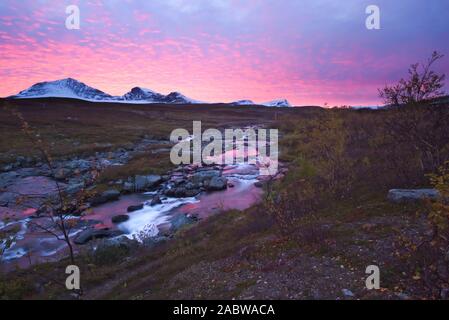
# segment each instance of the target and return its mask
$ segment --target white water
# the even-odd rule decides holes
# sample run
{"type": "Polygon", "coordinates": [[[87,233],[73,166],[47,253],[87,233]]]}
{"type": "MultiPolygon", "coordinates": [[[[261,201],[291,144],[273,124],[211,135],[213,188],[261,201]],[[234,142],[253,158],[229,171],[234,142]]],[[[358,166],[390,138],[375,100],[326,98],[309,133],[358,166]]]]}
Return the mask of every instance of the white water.
{"type": "Polygon", "coordinates": [[[119,225],[118,228],[124,232],[128,238],[132,239],[137,238],[138,240],[144,236],[153,237],[158,235],[159,231],[158,226],[165,223],[168,223],[170,216],[167,214],[174,209],[188,203],[196,203],[200,201],[194,197],[189,198],[180,198],[182,199],[169,198],[165,200],[162,200],[162,204],[152,206],[147,203],[144,204],[144,208],[131,214],[129,220],[119,225]],[[142,232],[146,234],[142,236],[142,232]]]}

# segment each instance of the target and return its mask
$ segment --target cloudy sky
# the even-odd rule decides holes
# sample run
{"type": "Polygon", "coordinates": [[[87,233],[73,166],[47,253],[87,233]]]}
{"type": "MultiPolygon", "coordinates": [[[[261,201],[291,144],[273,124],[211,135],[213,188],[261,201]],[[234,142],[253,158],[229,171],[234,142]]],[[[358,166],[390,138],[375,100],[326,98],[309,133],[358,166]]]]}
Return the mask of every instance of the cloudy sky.
{"type": "Polygon", "coordinates": [[[405,76],[408,65],[414,62],[426,60],[434,49],[447,55],[435,68],[449,74],[449,0],[333,0],[84,0],[49,1],[39,0],[14,1],[1,0],[0,7],[0,96],[8,96],[28,87],[36,82],[72,77],[111,94],[122,95],[134,86],[140,86],[164,93],[179,91],[192,98],[207,101],[231,101],[239,99],[251,99],[257,102],[286,97],[292,104],[378,105],[377,88],[405,76]],[[365,26],[365,8],[372,4],[379,5],[381,16],[381,30],[368,30],[365,26]],[[65,25],[67,5],[79,5],[81,22],[80,30],[68,30],[65,25]]]}

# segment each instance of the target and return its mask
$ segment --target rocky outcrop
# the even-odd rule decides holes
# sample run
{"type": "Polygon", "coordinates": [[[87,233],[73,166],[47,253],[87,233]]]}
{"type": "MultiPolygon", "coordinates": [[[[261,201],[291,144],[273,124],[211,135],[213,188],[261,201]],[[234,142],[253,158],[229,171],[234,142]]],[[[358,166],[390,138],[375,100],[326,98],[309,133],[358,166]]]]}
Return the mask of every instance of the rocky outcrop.
{"type": "Polygon", "coordinates": [[[440,195],[436,189],[393,189],[389,191],[387,197],[389,201],[397,203],[414,202],[426,199],[437,199],[440,195]]]}

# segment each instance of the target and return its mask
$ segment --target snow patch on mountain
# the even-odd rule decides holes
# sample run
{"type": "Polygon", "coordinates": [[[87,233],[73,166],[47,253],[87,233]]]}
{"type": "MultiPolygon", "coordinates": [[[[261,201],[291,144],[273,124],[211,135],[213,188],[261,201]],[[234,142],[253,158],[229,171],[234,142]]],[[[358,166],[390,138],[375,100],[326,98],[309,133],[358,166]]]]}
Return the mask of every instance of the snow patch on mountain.
{"type": "Polygon", "coordinates": [[[133,87],[131,91],[123,95],[123,100],[128,101],[138,101],[155,102],[159,101],[164,98],[164,95],[160,94],[149,89],[137,87],[133,87]]]}
{"type": "Polygon", "coordinates": [[[260,104],[269,107],[291,107],[290,103],[285,99],[278,99],[271,101],[260,104]]]}
{"type": "Polygon", "coordinates": [[[255,105],[255,103],[251,100],[237,100],[239,101],[232,102],[229,104],[234,106],[249,105],[255,105]]]}
{"type": "Polygon", "coordinates": [[[256,103],[251,100],[240,100],[233,102],[230,103],[230,105],[237,106],[254,105],[258,105],[270,107],[291,107],[290,103],[285,99],[278,99],[272,101],[261,103],[256,103]]]}

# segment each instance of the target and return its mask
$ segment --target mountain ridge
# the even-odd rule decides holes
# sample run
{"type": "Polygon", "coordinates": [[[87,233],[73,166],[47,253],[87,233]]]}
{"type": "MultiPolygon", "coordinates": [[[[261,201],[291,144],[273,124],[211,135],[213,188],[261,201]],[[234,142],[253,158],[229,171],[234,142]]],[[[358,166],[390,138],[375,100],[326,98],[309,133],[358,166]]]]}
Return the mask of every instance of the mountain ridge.
{"type": "MultiPolygon", "coordinates": [[[[73,78],[66,78],[58,80],[39,82],[26,89],[19,92],[18,94],[7,97],[9,99],[53,98],[70,98],[94,102],[108,102],[139,103],[186,104],[200,104],[207,103],[201,101],[192,99],[175,90],[166,95],[138,86],[134,87],[128,92],[121,96],[114,96],[95,88],[73,78]]],[[[256,103],[251,100],[239,100],[228,104],[236,106],[251,105],[260,105],[270,107],[292,107],[286,99],[277,99],[272,101],[264,103],[256,103]]]]}

